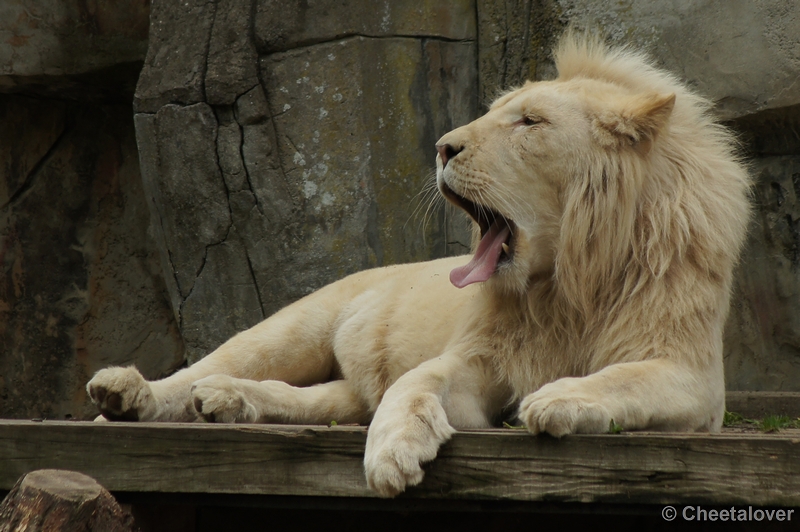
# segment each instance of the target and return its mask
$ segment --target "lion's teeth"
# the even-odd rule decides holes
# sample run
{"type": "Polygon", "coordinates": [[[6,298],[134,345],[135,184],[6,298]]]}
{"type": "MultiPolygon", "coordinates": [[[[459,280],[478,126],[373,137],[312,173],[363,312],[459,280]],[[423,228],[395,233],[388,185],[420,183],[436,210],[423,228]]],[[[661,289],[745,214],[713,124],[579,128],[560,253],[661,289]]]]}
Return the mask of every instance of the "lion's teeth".
{"type": "Polygon", "coordinates": [[[507,254],[509,254],[509,247],[506,243],[502,243],[502,247],[503,251],[507,254]]]}

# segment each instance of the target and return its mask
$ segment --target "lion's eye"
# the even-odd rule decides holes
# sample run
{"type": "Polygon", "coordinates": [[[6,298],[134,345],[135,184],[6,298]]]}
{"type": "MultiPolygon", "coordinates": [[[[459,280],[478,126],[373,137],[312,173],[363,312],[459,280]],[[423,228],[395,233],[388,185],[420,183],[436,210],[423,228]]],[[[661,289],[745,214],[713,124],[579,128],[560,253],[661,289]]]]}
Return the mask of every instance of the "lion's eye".
{"type": "Polygon", "coordinates": [[[542,123],[543,121],[544,120],[540,117],[536,116],[526,116],[522,118],[521,123],[525,125],[526,126],[531,126],[542,123]]]}

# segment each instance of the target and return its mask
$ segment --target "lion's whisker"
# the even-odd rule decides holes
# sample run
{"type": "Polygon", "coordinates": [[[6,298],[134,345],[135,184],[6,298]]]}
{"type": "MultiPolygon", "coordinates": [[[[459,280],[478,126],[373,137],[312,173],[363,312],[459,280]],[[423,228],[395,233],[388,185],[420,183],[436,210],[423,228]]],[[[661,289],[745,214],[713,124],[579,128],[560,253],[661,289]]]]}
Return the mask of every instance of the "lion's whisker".
{"type": "Polygon", "coordinates": [[[413,200],[416,204],[414,209],[404,224],[403,229],[405,230],[409,221],[413,218],[417,218],[422,211],[424,205],[425,210],[418,228],[423,233],[423,242],[425,242],[426,236],[426,231],[430,213],[435,210],[438,195],[438,189],[436,185],[435,175],[435,171],[427,176],[426,182],[419,192],[415,195],[413,200]]]}

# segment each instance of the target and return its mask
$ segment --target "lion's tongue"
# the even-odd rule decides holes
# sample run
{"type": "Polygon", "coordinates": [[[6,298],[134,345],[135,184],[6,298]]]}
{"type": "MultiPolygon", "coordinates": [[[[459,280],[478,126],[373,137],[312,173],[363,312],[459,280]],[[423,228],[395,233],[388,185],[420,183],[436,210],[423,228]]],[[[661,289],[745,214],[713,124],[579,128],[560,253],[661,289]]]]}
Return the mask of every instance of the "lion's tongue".
{"type": "Polygon", "coordinates": [[[482,238],[473,258],[467,265],[453,269],[450,274],[450,282],[457,287],[462,288],[476,282],[483,282],[489,279],[495,270],[502,250],[502,245],[508,237],[510,230],[507,225],[494,222],[482,238]]]}

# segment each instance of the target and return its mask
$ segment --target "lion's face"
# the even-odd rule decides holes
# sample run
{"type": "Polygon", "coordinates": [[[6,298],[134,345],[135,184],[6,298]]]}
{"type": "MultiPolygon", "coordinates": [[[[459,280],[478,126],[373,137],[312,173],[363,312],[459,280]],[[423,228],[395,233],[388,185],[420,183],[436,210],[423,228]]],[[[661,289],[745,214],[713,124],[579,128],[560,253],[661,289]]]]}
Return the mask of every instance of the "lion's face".
{"type": "Polygon", "coordinates": [[[667,117],[672,107],[674,95],[632,94],[607,82],[583,78],[570,80],[531,83],[498,99],[486,115],[443,136],[437,144],[437,185],[444,196],[471,216],[480,230],[480,238],[472,262],[451,272],[451,280],[458,288],[491,279],[507,291],[524,292],[532,280],[551,273],[556,259],[565,207],[577,187],[573,185],[610,155],[646,157],[657,128],[642,118],[667,117]]]}

